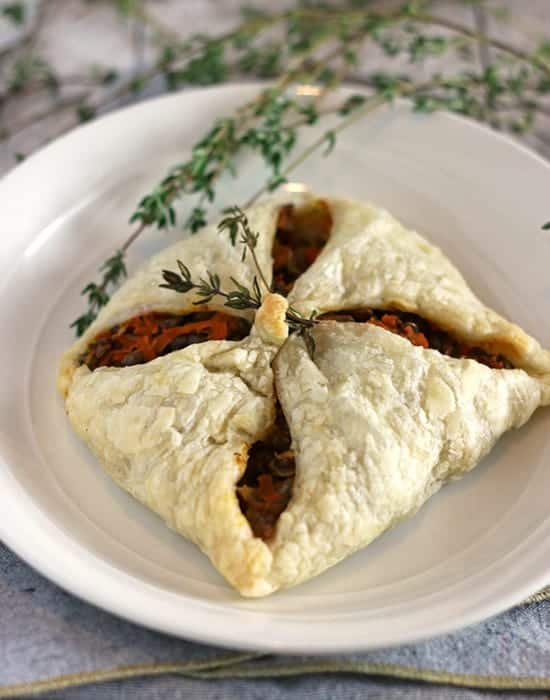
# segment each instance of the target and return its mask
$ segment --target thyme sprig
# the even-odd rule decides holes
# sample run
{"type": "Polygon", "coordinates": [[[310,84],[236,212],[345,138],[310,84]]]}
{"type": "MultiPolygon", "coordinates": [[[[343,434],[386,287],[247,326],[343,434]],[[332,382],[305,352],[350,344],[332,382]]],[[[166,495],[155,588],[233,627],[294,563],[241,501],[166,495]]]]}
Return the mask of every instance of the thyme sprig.
{"type": "MultiPolygon", "coordinates": [[[[271,292],[275,291],[273,286],[268,284],[255,252],[259,237],[259,232],[253,232],[247,216],[238,206],[234,205],[226,210],[226,216],[218,225],[219,232],[228,232],[231,244],[235,247],[238,242],[243,246],[242,260],[245,261],[247,250],[251,255],[256,271],[263,284],[266,291],[271,292]]],[[[291,333],[297,333],[303,336],[309,353],[313,357],[315,346],[314,340],[310,332],[317,322],[316,318],[317,312],[313,310],[309,317],[304,317],[295,307],[289,306],[285,315],[285,319],[291,333]]],[[[239,285],[240,290],[247,292],[246,288],[239,285]]],[[[256,277],[254,277],[254,285],[257,285],[256,277]]]]}
{"type": "MultiPolygon", "coordinates": [[[[180,273],[165,269],[161,272],[164,282],[158,286],[180,293],[187,293],[193,289],[199,298],[194,304],[207,304],[215,298],[221,296],[224,300],[224,306],[240,310],[250,309],[257,310],[262,305],[262,295],[258,278],[259,277],[267,293],[272,291],[261,268],[255,252],[260,233],[253,232],[246,215],[237,205],[227,209],[225,218],[218,224],[219,233],[227,232],[232,245],[242,244],[242,261],[246,259],[247,252],[251,254],[257,275],[253,276],[252,289],[249,289],[234,278],[230,277],[235,289],[227,291],[222,289],[219,274],[208,270],[206,276],[194,281],[190,269],[180,259],[176,260],[180,273]]],[[[318,323],[315,310],[309,317],[304,317],[298,310],[290,306],[285,313],[285,319],[291,333],[296,333],[302,336],[311,358],[315,350],[315,343],[310,331],[318,323]]]]}
{"type": "MultiPolygon", "coordinates": [[[[262,303],[262,293],[256,276],[254,276],[251,290],[232,277],[230,278],[235,289],[225,290],[221,287],[221,281],[218,274],[208,270],[205,276],[194,280],[191,271],[179,258],[177,264],[179,272],[166,269],[162,271],[163,282],[158,286],[180,293],[187,293],[193,290],[199,298],[193,302],[194,306],[207,304],[217,297],[224,298],[224,306],[237,310],[258,310],[262,303]]],[[[317,322],[314,312],[309,318],[303,316],[294,307],[289,307],[285,315],[285,319],[291,333],[297,333],[303,336],[309,353],[313,355],[315,347],[313,338],[309,332],[317,322]]]]}
{"type": "Polygon", "coordinates": [[[231,308],[240,310],[253,309],[258,309],[262,302],[261,291],[256,277],[254,277],[251,291],[232,277],[230,278],[236,289],[225,291],[221,288],[221,283],[219,275],[213,272],[207,271],[206,276],[193,281],[190,269],[178,258],[177,263],[180,273],[165,269],[161,272],[164,282],[158,286],[180,293],[187,293],[194,290],[199,299],[192,303],[196,305],[207,304],[217,297],[221,297],[225,300],[223,305],[231,308]]]}
{"type": "Polygon", "coordinates": [[[249,251],[260,279],[266,291],[270,291],[270,286],[267,281],[257,258],[255,249],[257,245],[259,234],[252,231],[247,216],[239,207],[236,205],[225,210],[226,216],[222,219],[218,225],[218,232],[228,231],[231,243],[234,247],[238,240],[242,245],[242,261],[245,262],[247,251],[249,251]]]}
{"type": "Polygon", "coordinates": [[[92,282],[88,283],[80,293],[86,297],[88,305],[88,310],[80,316],[71,324],[71,328],[74,328],[77,336],[81,336],[90,325],[94,321],[102,307],[106,305],[110,298],[109,292],[118,286],[121,280],[127,277],[127,271],[124,260],[124,250],[119,250],[102,264],[98,271],[102,274],[102,278],[99,284],[92,282]]]}
{"type": "MultiPolygon", "coordinates": [[[[218,37],[197,34],[181,42],[156,21],[151,28],[159,53],[155,66],[142,79],[136,75],[136,93],[152,76],[162,75],[169,90],[189,84],[212,84],[237,75],[279,77],[273,86],[229,116],[215,122],[193,148],[189,159],[173,167],[165,178],[140,201],[130,220],[138,225],[119,250],[121,264],[130,244],[149,227],[167,228],[178,224],[178,201],[183,198],[191,203],[182,227],[193,233],[205,224],[222,174],[237,171],[238,158],[247,153],[259,154],[267,168],[266,183],[242,206],[246,207],[266,191],[274,190],[286,180],[289,173],[317,150],[329,154],[335,146],[338,133],[357,120],[401,96],[409,97],[415,110],[428,113],[444,108],[520,134],[532,128],[537,116],[549,110],[543,99],[550,94],[550,53],[545,42],[530,51],[489,35],[480,19],[486,5],[470,1],[476,20],[474,28],[437,14],[439,0],[417,0],[386,10],[351,1],[340,6],[309,3],[278,13],[247,11],[240,26],[218,37]],[[385,72],[376,71],[361,77],[366,94],[356,94],[334,109],[321,109],[317,100],[298,98],[291,89],[311,82],[323,95],[328,94],[353,70],[365,40],[372,51],[400,60],[399,68],[385,72]],[[330,114],[336,121],[307,147],[296,154],[297,136],[330,114]],[[459,53],[467,67],[442,75],[436,62],[449,53],[459,53]],[[420,62],[429,67],[430,77],[419,81],[414,69],[420,62]],[[474,49],[483,47],[482,59],[478,68],[471,66],[474,49]],[[410,64],[410,72],[404,71],[403,62],[410,64]]],[[[99,280],[84,287],[89,309],[72,325],[79,334],[84,331],[124,275],[120,265],[111,267],[105,262],[99,280]]],[[[141,2],[124,3],[127,12],[147,22],[148,17],[141,2]]],[[[259,284],[268,289],[257,265],[259,284]]],[[[254,245],[242,247],[254,256],[254,245]]]]}

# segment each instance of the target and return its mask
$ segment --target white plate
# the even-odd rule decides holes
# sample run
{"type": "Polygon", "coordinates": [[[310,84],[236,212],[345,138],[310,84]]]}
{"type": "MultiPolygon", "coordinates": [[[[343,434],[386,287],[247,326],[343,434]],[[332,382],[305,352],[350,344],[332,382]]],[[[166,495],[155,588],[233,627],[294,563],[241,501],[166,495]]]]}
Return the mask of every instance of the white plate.
{"type": "MultiPolygon", "coordinates": [[[[138,197],[163,175],[167,164],[186,157],[189,147],[216,115],[226,113],[256,92],[257,85],[223,87],[166,97],[126,109],[74,131],[29,159],[1,182],[2,236],[0,243],[0,307],[2,387],[0,395],[0,537],[24,559],[67,590],[121,616],[159,630],[211,643],[278,652],[320,653],[354,651],[411,641],[449,631],[503,610],[550,582],[549,457],[550,411],[539,411],[526,427],[507,436],[471,475],[441,491],[415,517],[312,582],[262,600],[243,600],[234,593],[193,545],[166,529],[160,520],[111,483],[70,429],[54,386],[57,358],[73,338],[67,324],[83,309],[79,291],[101,262],[127,235],[127,218],[138,197]]],[[[403,105],[376,114],[341,136],[331,158],[313,157],[295,176],[321,192],[345,194],[375,201],[444,248],[482,298],[550,346],[549,234],[541,231],[541,224],[550,218],[550,166],[529,151],[473,123],[447,115],[418,116],[403,105]]],[[[252,163],[239,181],[227,180],[221,204],[239,202],[256,189],[263,173],[252,163]]],[[[131,253],[130,267],[178,235],[155,232],[145,236],[131,253]]]]}

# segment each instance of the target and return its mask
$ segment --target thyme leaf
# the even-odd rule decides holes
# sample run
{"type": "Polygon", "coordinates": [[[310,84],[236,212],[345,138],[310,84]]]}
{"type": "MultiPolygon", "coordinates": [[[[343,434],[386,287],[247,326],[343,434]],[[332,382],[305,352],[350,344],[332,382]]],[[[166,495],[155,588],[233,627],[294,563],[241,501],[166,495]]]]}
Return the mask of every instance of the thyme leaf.
{"type": "Polygon", "coordinates": [[[225,210],[227,215],[222,219],[218,225],[218,232],[228,231],[230,240],[234,247],[238,241],[242,244],[242,262],[246,259],[247,250],[249,251],[256,269],[258,275],[266,291],[270,291],[270,286],[267,281],[257,258],[255,250],[259,238],[259,234],[252,231],[246,214],[236,205],[225,210]]]}
{"type": "Polygon", "coordinates": [[[26,10],[25,5],[21,2],[12,2],[10,3],[5,3],[0,9],[1,14],[5,17],[9,19],[15,26],[19,26],[24,24],[26,15],[26,10]]]}
{"type": "MultiPolygon", "coordinates": [[[[163,270],[163,282],[158,286],[180,293],[186,293],[193,290],[200,298],[195,304],[208,303],[217,297],[223,297],[225,306],[238,310],[257,309],[262,305],[262,294],[257,275],[253,279],[251,290],[234,278],[230,277],[234,290],[222,290],[219,275],[211,271],[207,271],[206,276],[193,281],[191,271],[181,260],[177,260],[179,271],[163,270]]],[[[258,275],[266,291],[270,290],[255,253],[259,235],[252,230],[246,214],[236,205],[225,209],[225,216],[218,225],[219,232],[228,232],[233,247],[240,242],[243,247],[243,261],[248,250],[251,254],[258,275]]],[[[315,345],[311,330],[317,322],[315,311],[307,318],[291,305],[286,312],[285,319],[291,333],[297,333],[303,337],[309,354],[313,358],[315,345]]]]}
{"type": "Polygon", "coordinates": [[[97,284],[93,282],[88,283],[83,289],[81,294],[86,297],[88,305],[87,311],[77,318],[70,326],[75,329],[76,336],[80,337],[96,318],[100,310],[106,305],[110,298],[109,292],[119,284],[123,279],[127,277],[127,271],[124,259],[124,251],[118,250],[113,256],[109,258],[100,266],[99,271],[101,275],[101,282],[97,284]]]}
{"type": "Polygon", "coordinates": [[[179,271],[163,270],[162,275],[164,282],[158,286],[180,293],[194,292],[200,298],[193,303],[197,305],[207,304],[217,297],[223,297],[225,306],[238,310],[253,309],[258,309],[262,302],[260,290],[256,278],[254,278],[252,291],[233,278],[230,278],[235,288],[230,290],[222,290],[220,278],[215,272],[208,271],[205,276],[193,281],[190,269],[178,258],[177,263],[179,271]]]}

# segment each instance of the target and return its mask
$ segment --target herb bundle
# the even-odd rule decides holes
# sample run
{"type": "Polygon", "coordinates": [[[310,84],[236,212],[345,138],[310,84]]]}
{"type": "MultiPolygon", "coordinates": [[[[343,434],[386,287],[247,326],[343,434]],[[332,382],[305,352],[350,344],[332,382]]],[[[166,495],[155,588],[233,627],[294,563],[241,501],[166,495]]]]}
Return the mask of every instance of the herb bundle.
{"type": "MultiPolygon", "coordinates": [[[[143,196],[129,220],[136,226],[117,252],[101,265],[98,281],[91,282],[82,290],[88,307],[72,325],[79,336],[89,326],[126,274],[125,255],[132,242],[151,226],[163,229],[177,225],[192,233],[202,228],[216,199],[220,177],[229,172],[238,175],[238,158],[250,153],[259,154],[266,166],[265,184],[243,206],[282,184],[292,170],[318,150],[328,155],[337,143],[338,133],[357,120],[404,95],[416,111],[450,110],[519,134],[531,129],[541,114],[549,114],[547,99],[550,94],[550,40],[543,37],[527,49],[487,34],[485,18],[490,14],[492,21],[513,22],[484,0],[462,0],[474,23],[462,23],[446,18],[442,0],[417,0],[384,6],[371,0],[350,0],[334,6],[319,2],[302,2],[283,12],[244,11],[241,25],[220,36],[194,35],[183,41],[150,13],[144,0],[116,0],[111,6],[146,25],[156,54],[153,64],[125,81],[110,68],[93,69],[88,76],[72,76],[70,80],[91,88],[95,85],[113,85],[110,97],[138,93],[154,78],[161,77],[169,91],[189,85],[209,85],[242,76],[271,79],[273,83],[234,113],[214,122],[194,147],[188,160],[175,165],[151,192],[143,196]],[[355,79],[361,64],[361,91],[343,102],[326,107],[325,99],[344,80],[355,79]],[[297,149],[298,136],[330,115],[337,122],[300,153],[297,149]],[[367,70],[382,55],[393,70],[367,70]],[[459,55],[463,62],[449,71],[447,57],[459,55]],[[418,80],[419,64],[424,75],[418,80]]],[[[45,89],[56,95],[65,81],[36,51],[36,37],[45,21],[40,13],[17,48],[4,59],[4,85],[0,87],[0,109],[9,96],[45,89]]],[[[80,97],[75,109],[80,120],[92,118],[102,105],[92,100],[93,90],[80,97]]],[[[8,3],[3,15],[17,25],[27,21],[22,3],[8,3]]],[[[203,290],[216,289],[215,273],[203,290]]],[[[243,250],[254,254],[254,246],[244,245],[243,250]]],[[[191,281],[179,269],[184,285],[191,281]]],[[[253,289],[247,303],[257,298],[253,289]]],[[[238,288],[226,294],[242,293],[238,288]]]]}

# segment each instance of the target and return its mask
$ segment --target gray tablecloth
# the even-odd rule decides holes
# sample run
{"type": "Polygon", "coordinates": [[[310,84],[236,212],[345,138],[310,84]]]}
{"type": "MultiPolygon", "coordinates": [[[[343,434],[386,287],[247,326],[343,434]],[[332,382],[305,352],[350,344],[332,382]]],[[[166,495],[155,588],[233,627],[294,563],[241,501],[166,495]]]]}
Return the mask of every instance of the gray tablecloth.
{"type": "Polygon", "coordinates": [[[508,688],[507,698],[546,698],[550,689],[550,588],[531,601],[493,619],[460,632],[423,643],[363,654],[317,658],[276,656],[224,650],[168,637],[127,623],[70,596],[35,572],[0,544],[0,697],[26,697],[38,692],[56,700],[173,699],[180,698],[262,700],[325,698],[347,700],[358,698],[491,698],[508,688]]]}

